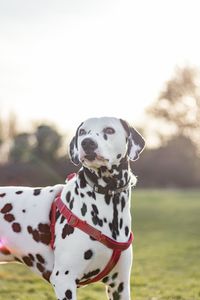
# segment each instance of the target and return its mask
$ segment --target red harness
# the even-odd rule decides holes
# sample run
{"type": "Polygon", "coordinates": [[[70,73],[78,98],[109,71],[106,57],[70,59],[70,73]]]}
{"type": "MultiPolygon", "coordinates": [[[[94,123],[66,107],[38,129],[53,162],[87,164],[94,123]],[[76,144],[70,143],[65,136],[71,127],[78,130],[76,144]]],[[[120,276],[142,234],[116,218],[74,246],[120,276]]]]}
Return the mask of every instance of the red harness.
{"type": "MultiPolygon", "coordinates": [[[[52,205],[51,214],[51,246],[53,250],[55,235],[56,212],[57,207],[61,214],[66,218],[69,225],[77,228],[81,230],[96,240],[103,244],[107,247],[113,250],[112,256],[109,261],[105,267],[98,275],[91,279],[86,280],[78,283],[79,286],[99,281],[109,274],[110,272],[115,266],[119,260],[122,251],[128,249],[132,242],[134,238],[133,234],[131,231],[130,236],[128,241],[124,243],[115,241],[103,234],[98,230],[89,224],[85,221],[83,221],[70,211],[61,199],[61,192],[56,198],[52,205]]],[[[68,179],[72,178],[71,174],[68,179]]]]}

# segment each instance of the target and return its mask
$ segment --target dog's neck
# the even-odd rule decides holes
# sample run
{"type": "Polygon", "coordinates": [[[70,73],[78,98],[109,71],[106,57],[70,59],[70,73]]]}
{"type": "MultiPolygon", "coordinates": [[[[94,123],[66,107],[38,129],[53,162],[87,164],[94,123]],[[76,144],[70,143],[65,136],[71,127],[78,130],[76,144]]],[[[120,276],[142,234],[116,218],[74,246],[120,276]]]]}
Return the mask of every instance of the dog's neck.
{"type": "Polygon", "coordinates": [[[119,165],[113,165],[110,170],[109,168],[103,166],[97,169],[94,169],[88,168],[84,166],[81,170],[84,174],[86,180],[86,182],[88,178],[89,180],[93,185],[104,188],[108,190],[114,190],[122,188],[128,186],[128,185],[130,181],[131,174],[130,170],[129,161],[125,159],[121,161],[119,165]]]}

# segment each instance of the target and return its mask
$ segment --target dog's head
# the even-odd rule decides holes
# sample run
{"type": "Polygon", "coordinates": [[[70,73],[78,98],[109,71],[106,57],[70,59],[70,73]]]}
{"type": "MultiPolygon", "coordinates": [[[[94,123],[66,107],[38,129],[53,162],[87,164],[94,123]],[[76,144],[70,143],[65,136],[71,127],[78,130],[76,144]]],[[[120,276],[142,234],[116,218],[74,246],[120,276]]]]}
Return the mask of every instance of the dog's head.
{"type": "Polygon", "coordinates": [[[72,162],[77,165],[81,162],[85,166],[89,168],[98,168],[104,166],[110,169],[114,165],[118,165],[122,158],[126,158],[134,161],[138,159],[139,155],[144,148],[145,144],[143,137],[132,127],[130,127],[126,121],[120,119],[107,117],[100,118],[92,118],[87,120],[80,125],[77,130],[75,135],[70,144],[70,149],[69,151],[72,162]]]}

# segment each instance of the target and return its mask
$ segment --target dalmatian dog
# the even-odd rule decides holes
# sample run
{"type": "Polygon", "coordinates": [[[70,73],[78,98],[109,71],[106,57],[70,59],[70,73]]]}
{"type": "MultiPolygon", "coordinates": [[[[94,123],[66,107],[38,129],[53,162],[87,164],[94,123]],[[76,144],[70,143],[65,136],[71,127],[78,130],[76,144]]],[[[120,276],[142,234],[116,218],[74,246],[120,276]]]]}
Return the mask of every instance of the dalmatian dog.
{"type": "Polygon", "coordinates": [[[129,162],[137,159],[144,147],[145,143],[141,135],[125,121],[117,118],[104,117],[88,119],[79,126],[70,144],[69,154],[72,161],[75,165],[82,164],[79,172],[65,184],[41,188],[23,187],[0,187],[0,261],[5,262],[17,261],[25,264],[35,272],[51,283],[54,288],[57,300],[75,300],[77,288],[85,282],[89,282],[101,273],[101,280],[106,286],[108,299],[117,300],[130,300],[130,273],[132,262],[132,246],[122,252],[108,274],[102,273],[111,258],[113,250],[100,242],[91,235],[81,230],[69,222],[58,208],[56,208],[53,247],[51,247],[52,235],[52,205],[59,193],[62,205],[81,220],[82,224],[87,224],[102,236],[106,236],[112,243],[119,244],[127,243],[131,232],[130,198],[131,194],[131,182],[133,177],[130,170],[129,162]]]}

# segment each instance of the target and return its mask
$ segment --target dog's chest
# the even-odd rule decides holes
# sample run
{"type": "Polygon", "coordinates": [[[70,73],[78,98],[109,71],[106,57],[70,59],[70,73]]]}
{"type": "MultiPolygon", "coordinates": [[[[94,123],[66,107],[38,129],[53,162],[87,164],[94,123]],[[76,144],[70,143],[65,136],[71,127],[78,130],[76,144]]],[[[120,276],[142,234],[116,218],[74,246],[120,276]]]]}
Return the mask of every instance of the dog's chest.
{"type": "MultiPolygon", "coordinates": [[[[89,185],[83,185],[80,180],[76,180],[72,179],[65,187],[61,195],[62,200],[67,207],[78,217],[100,231],[105,235],[119,242],[127,242],[130,232],[130,227],[131,223],[128,191],[112,196],[106,196],[102,194],[94,193],[92,189],[89,185]]],[[[112,253],[112,250],[106,247],[81,230],[70,226],[64,216],[57,212],[57,218],[55,231],[56,235],[55,242],[55,252],[59,254],[55,256],[61,258],[63,253],[65,253],[65,259],[59,262],[63,267],[63,273],[73,261],[73,268],[78,271],[77,277],[79,280],[88,279],[90,274],[97,273],[105,266],[111,257],[112,253]]]]}
{"type": "Polygon", "coordinates": [[[131,222],[129,200],[129,190],[124,191],[113,195],[106,195],[95,193],[91,187],[87,184],[81,187],[82,184],[80,180],[75,180],[67,185],[62,194],[62,200],[73,213],[81,219],[86,221],[104,234],[117,241],[123,242],[126,241],[129,235],[131,222]]]}

